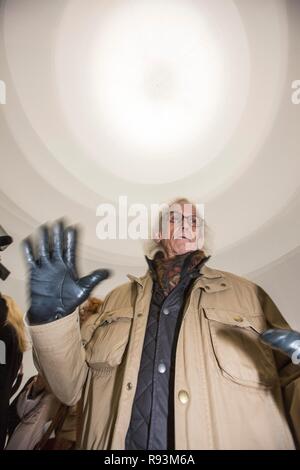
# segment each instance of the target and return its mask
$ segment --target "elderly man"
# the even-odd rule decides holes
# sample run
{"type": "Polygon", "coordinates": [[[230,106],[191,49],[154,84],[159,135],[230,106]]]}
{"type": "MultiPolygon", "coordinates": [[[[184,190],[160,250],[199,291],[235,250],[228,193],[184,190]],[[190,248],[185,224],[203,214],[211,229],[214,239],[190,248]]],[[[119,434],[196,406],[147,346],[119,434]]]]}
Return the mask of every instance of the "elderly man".
{"type": "Polygon", "coordinates": [[[207,267],[207,257],[203,244],[202,221],[193,206],[185,199],[176,201],[169,206],[169,236],[164,238],[161,225],[155,241],[156,251],[152,259],[147,257],[148,272],[142,277],[129,276],[130,281],[110,292],[105,299],[97,315],[91,317],[84,325],[81,334],[76,307],[88,297],[93,287],[109,274],[104,269],[78,280],[75,265],[76,231],[72,228],[63,229],[61,223],[53,227],[53,248],[50,254],[47,229],[42,229],[39,259],[35,260],[30,241],[25,241],[25,250],[30,269],[31,303],[28,316],[37,364],[59,400],[71,406],[81,399],[82,413],[78,447],[85,449],[149,449],[154,450],[177,449],[293,449],[300,443],[300,368],[293,365],[288,358],[277,351],[273,353],[271,349],[260,341],[260,334],[268,328],[290,328],[274,304],[263,290],[251,282],[232,274],[207,267]]]}

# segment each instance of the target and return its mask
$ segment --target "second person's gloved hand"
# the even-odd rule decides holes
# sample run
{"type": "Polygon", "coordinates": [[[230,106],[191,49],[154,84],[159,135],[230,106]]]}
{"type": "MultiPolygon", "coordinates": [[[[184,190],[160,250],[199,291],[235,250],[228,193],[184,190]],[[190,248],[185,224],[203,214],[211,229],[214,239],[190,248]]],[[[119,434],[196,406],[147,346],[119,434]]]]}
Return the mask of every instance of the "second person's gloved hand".
{"type": "Polygon", "coordinates": [[[292,330],[284,329],[270,329],[262,333],[260,337],[261,341],[266,344],[270,346],[274,349],[278,350],[290,357],[295,364],[300,364],[300,333],[296,331],[292,330]]]}

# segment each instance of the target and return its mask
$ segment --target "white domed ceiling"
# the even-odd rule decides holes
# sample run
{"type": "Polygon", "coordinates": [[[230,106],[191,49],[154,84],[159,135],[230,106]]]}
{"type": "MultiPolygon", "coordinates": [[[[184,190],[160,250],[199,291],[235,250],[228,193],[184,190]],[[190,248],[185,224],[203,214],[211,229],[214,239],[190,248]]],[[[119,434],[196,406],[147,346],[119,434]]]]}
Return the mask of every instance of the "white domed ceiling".
{"type": "MultiPolygon", "coordinates": [[[[221,268],[233,268],[241,273],[253,272],[299,247],[300,231],[299,220],[299,132],[300,108],[291,103],[292,81],[300,77],[298,24],[300,19],[300,2],[277,0],[271,2],[218,0],[94,0],[26,1],[10,0],[1,2],[0,79],[6,82],[7,103],[0,106],[1,172],[1,224],[9,230],[18,242],[43,222],[67,215],[69,222],[82,224],[82,256],[86,266],[106,266],[123,270],[144,270],[141,244],[131,240],[98,240],[96,236],[96,207],[103,202],[118,203],[119,196],[126,195],[129,203],[160,203],[177,196],[185,196],[204,204],[207,221],[215,234],[215,259],[221,268]]],[[[11,249],[10,268],[17,279],[24,275],[19,251],[11,249]]]]}

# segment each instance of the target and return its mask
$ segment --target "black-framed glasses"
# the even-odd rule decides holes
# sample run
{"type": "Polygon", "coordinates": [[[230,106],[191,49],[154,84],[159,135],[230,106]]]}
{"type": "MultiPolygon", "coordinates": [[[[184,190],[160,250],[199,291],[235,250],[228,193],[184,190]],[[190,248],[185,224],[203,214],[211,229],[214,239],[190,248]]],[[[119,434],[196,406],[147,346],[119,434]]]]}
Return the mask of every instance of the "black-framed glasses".
{"type": "Polygon", "coordinates": [[[185,216],[182,212],[174,211],[170,211],[169,216],[169,222],[173,224],[183,225],[185,220],[186,220],[190,227],[200,227],[203,223],[203,219],[198,216],[194,214],[189,215],[185,216]]]}

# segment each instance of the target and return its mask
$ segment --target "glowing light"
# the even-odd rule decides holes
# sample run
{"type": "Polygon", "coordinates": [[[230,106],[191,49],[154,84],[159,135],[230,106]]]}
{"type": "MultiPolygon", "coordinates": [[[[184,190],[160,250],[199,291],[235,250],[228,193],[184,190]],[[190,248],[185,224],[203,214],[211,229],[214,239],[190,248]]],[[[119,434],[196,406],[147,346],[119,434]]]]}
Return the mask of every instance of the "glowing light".
{"type": "Polygon", "coordinates": [[[159,159],[167,158],[167,153],[204,134],[211,124],[221,100],[223,67],[222,56],[214,37],[201,16],[201,8],[195,13],[195,8],[174,2],[159,5],[159,12],[156,3],[142,2],[132,10],[126,4],[111,16],[106,22],[95,42],[95,50],[93,58],[92,82],[98,101],[98,105],[105,115],[107,126],[125,142],[142,151],[143,158],[159,159]]]}
{"type": "MultiPolygon", "coordinates": [[[[247,101],[249,86],[249,55],[247,40],[237,8],[231,1],[221,3],[217,0],[184,0],[167,0],[161,1],[135,0],[118,2],[107,5],[96,0],[90,0],[88,9],[83,8],[80,0],[73,0],[65,11],[56,48],[56,69],[60,103],[67,123],[80,151],[79,157],[72,153],[77,174],[83,179],[85,172],[80,164],[81,158],[93,160],[93,165],[105,171],[105,182],[112,177],[138,184],[168,184],[191,177],[198,172],[207,168],[218,158],[238,126],[247,101]]],[[[98,188],[99,175],[94,171],[84,179],[98,188]]],[[[222,173],[226,174],[230,169],[229,165],[224,163],[222,173]]],[[[236,158],[234,153],[229,158],[236,158]]]]}

